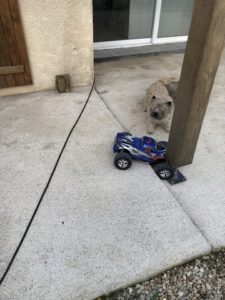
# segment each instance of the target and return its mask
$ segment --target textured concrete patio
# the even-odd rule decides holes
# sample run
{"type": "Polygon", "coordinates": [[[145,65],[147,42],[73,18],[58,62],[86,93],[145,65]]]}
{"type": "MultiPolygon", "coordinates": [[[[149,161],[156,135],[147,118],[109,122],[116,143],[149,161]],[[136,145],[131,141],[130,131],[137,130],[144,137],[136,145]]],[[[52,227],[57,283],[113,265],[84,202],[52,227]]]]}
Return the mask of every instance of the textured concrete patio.
{"type": "MultiPolygon", "coordinates": [[[[225,84],[224,80],[225,72],[225,52],[222,57],[209,104],[199,141],[193,165],[181,168],[181,169],[188,179],[187,183],[180,185],[172,186],[167,187],[215,250],[225,246],[225,187],[224,183],[225,165],[224,155],[225,153],[224,145],[225,141],[225,84]]],[[[118,120],[129,130],[133,133],[141,135],[146,133],[146,115],[143,111],[143,98],[146,88],[152,82],[162,77],[173,76],[179,78],[182,65],[183,54],[171,54],[152,57],[140,57],[100,63],[96,65],[97,81],[97,89],[102,98],[114,113],[118,120]]],[[[159,129],[154,134],[155,138],[164,139],[168,139],[168,135],[163,130],[159,129]]]]}
{"type": "MultiPolygon", "coordinates": [[[[224,198],[225,188],[223,182],[224,175],[223,149],[225,121],[224,114],[224,86],[223,79],[225,70],[224,57],[219,71],[193,165],[181,169],[188,179],[185,183],[172,187],[158,179],[147,164],[135,162],[130,170],[122,172],[114,168],[113,161],[112,145],[115,133],[125,128],[135,134],[141,135],[146,134],[146,122],[143,110],[143,98],[146,87],[155,80],[163,76],[179,76],[182,60],[181,54],[124,59],[96,64],[96,88],[82,117],[71,137],[47,192],[21,248],[0,289],[0,299],[69,299],[91,299],[135,282],[143,280],[160,272],[217,248],[225,246],[225,205],[224,198]]],[[[70,94],[59,95],[54,92],[49,92],[2,98],[0,102],[0,144],[1,167],[0,173],[1,201],[0,213],[1,217],[0,232],[0,271],[2,276],[21,238],[48,179],[61,148],[69,131],[80,112],[87,97],[89,88],[81,88],[70,94]]],[[[165,139],[169,136],[161,130],[157,130],[155,137],[165,139]]]]}
{"type": "Polygon", "coordinates": [[[3,98],[0,99],[0,158],[1,162],[0,175],[0,218],[1,222],[0,253],[0,276],[2,276],[4,271],[18,244],[35,208],[50,175],[62,146],[71,127],[75,119],[77,118],[84,103],[85,97],[89,93],[89,88],[82,88],[74,94],[61,95],[54,92],[37,93],[3,98]]]}
{"type": "MultiPolygon", "coordinates": [[[[127,172],[121,172],[113,167],[112,143],[115,133],[122,129],[116,120],[98,96],[94,93],[82,119],[72,136],[48,191],[22,247],[1,288],[4,299],[89,299],[134,282],[142,280],[163,270],[202,254],[210,251],[210,246],[182,209],[163,183],[158,179],[148,165],[137,163],[134,168],[127,172]]],[[[24,215],[28,218],[32,211],[26,211],[26,202],[20,197],[21,203],[12,205],[14,197],[12,193],[11,202],[3,204],[19,218],[10,217],[11,222],[22,230],[14,234],[8,233],[9,240],[18,240],[25,226],[25,222],[21,224],[19,219],[24,215]],[[16,209],[21,207],[24,202],[24,213],[16,209]]],[[[4,258],[3,272],[6,264],[15,248],[15,242],[8,245],[7,238],[6,243],[8,256],[4,258]]],[[[35,204],[39,198],[29,194],[26,198],[35,204]]],[[[1,231],[7,230],[7,221],[1,231]]],[[[31,179],[32,184],[36,182],[36,178],[31,179]]],[[[44,180],[43,174],[39,174],[44,180]]]]}

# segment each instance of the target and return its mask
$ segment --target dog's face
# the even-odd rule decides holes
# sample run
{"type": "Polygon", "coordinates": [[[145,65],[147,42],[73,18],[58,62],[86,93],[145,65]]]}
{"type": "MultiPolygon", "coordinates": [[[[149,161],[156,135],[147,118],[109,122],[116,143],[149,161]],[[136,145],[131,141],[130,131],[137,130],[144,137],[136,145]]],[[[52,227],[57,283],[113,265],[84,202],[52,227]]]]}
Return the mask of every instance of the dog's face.
{"type": "Polygon", "coordinates": [[[148,112],[151,118],[153,118],[156,120],[160,121],[171,116],[173,111],[174,107],[173,99],[170,96],[166,97],[162,97],[158,98],[157,96],[153,96],[148,99],[148,103],[149,107],[148,108],[148,112]]]}

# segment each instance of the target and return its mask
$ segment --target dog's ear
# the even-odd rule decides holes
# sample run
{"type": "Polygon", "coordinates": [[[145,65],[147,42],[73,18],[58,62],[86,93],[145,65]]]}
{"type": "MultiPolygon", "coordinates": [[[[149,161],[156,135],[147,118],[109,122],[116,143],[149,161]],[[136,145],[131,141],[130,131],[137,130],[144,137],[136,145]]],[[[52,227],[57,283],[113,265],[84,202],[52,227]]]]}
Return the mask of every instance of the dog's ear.
{"type": "Polygon", "coordinates": [[[179,81],[173,81],[167,84],[166,85],[168,91],[170,96],[175,100],[176,100],[177,96],[179,81]]]}

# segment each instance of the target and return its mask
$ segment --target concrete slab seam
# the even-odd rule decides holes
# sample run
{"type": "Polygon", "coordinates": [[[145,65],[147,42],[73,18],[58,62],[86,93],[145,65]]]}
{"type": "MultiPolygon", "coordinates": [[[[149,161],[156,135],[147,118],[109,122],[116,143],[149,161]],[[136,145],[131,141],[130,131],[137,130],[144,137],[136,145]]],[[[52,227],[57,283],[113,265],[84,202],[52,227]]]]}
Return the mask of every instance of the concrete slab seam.
{"type": "Polygon", "coordinates": [[[125,131],[129,131],[126,127],[119,119],[116,114],[115,114],[107,103],[98,90],[97,86],[95,84],[95,90],[98,95],[100,99],[108,110],[109,110],[112,115],[121,126],[123,127],[125,131]]]}
{"type": "MultiPolygon", "coordinates": [[[[199,231],[206,241],[210,247],[212,252],[213,249],[213,246],[207,237],[204,233],[198,226],[197,224],[194,220],[185,209],[182,205],[178,198],[175,194],[169,187],[165,182],[164,184],[168,190],[174,198],[178,204],[187,216],[191,221],[196,229],[199,231]]],[[[185,183],[186,182],[182,183],[185,184],[185,183]]]]}

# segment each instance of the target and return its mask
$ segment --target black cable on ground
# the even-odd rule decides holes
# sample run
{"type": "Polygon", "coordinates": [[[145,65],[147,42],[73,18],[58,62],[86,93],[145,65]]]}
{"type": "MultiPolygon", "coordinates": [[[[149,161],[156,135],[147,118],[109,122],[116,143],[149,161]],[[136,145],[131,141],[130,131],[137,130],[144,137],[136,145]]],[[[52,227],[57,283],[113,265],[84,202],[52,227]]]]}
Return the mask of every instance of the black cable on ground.
{"type": "Polygon", "coordinates": [[[43,191],[36,207],[29,222],[23,235],[11,259],[0,281],[0,285],[2,284],[10,269],[13,263],[16,256],[20,249],[32,223],[35,217],[45,195],[47,191],[53,177],[58,165],[62,155],[68,142],[73,131],[77,125],[87,105],[92,94],[95,82],[95,77],[92,84],[91,89],[83,107],[77,119],[69,132],[69,133],[65,141],[56,161],[54,167],[52,171],[45,187],[43,191]]]}

